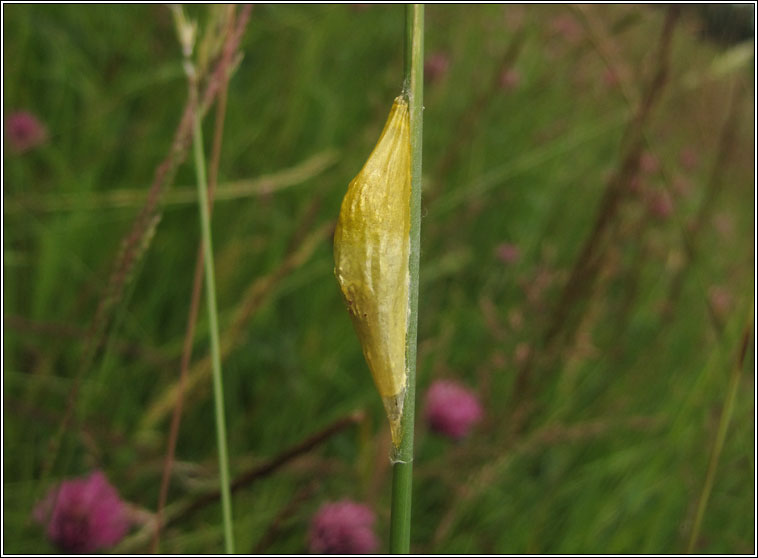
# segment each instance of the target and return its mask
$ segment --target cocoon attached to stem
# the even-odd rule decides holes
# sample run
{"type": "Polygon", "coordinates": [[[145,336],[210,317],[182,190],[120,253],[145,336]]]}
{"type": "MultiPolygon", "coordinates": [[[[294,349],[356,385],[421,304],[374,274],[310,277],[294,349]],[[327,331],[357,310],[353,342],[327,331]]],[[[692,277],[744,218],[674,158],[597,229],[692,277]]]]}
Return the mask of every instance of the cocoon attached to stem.
{"type": "Polygon", "coordinates": [[[365,357],[382,400],[390,423],[393,444],[397,449],[402,439],[401,421],[407,376],[405,358],[409,311],[409,280],[411,168],[409,111],[407,99],[400,95],[395,100],[379,140],[360,172],[350,183],[342,204],[334,236],[335,273],[365,357]]]}

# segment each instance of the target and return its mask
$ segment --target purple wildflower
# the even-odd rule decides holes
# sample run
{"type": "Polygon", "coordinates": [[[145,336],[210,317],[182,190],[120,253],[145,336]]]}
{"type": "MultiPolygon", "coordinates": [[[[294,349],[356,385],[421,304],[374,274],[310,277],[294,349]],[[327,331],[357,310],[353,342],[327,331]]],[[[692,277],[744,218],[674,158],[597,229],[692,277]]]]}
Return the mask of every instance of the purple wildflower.
{"type": "Polygon", "coordinates": [[[679,157],[680,163],[685,170],[692,171],[698,166],[699,160],[697,152],[694,148],[690,147],[684,147],[680,152],[679,157]]]}
{"type": "Polygon", "coordinates": [[[520,342],[515,348],[514,355],[514,359],[517,365],[521,366],[525,364],[530,355],[531,351],[530,345],[524,342],[520,342]]]}
{"type": "Polygon", "coordinates": [[[47,131],[44,125],[31,113],[24,111],[20,111],[11,114],[5,118],[5,128],[6,138],[11,149],[17,153],[22,153],[36,147],[45,141],[47,137],[47,131]]]}
{"type": "Polygon", "coordinates": [[[553,33],[561,37],[562,39],[571,44],[576,44],[583,38],[583,31],[581,26],[570,14],[563,14],[553,18],[550,23],[550,27],[553,33]]]}
{"type": "Polygon", "coordinates": [[[731,215],[725,212],[721,212],[716,214],[713,219],[713,225],[721,240],[730,240],[733,238],[735,230],[734,220],[731,215]]]}
{"type": "Polygon", "coordinates": [[[533,275],[524,278],[519,281],[524,291],[528,302],[531,306],[539,307],[544,304],[544,294],[550,288],[554,281],[555,277],[555,273],[549,268],[541,264],[535,271],[533,275]]]}
{"type": "Polygon", "coordinates": [[[476,396],[470,391],[456,382],[443,380],[439,380],[434,382],[427,392],[426,400],[426,420],[432,430],[454,439],[459,439],[465,437],[474,425],[483,418],[483,410],[476,396]]]}
{"type": "Polygon", "coordinates": [[[445,76],[449,67],[449,59],[448,55],[442,52],[436,52],[429,55],[425,61],[424,72],[426,79],[431,83],[442,80],[445,76]]]}
{"type": "Polygon", "coordinates": [[[103,548],[112,547],[123,538],[129,528],[129,520],[126,509],[116,490],[101,471],[96,471],[88,476],[65,481],[60,486],[53,488],[34,510],[34,519],[42,524],[46,524],[46,533],[49,539],[66,552],[75,553],[90,553],[103,548]]]}
{"type": "Polygon", "coordinates": [[[513,90],[517,88],[521,81],[521,74],[517,69],[513,68],[508,68],[503,71],[500,76],[500,86],[502,90],[507,91],[513,90]]]}
{"type": "Polygon", "coordinates": [[[666,220],[674,212],[674,204],[670,195],[665,191],[657,191],[659,192],[652,193],[649,198],[647,203],[649,212],[655,217],[660,220],[666,220]]]}
{"type": "Polygon", "coordinates": [[[375,552],[378,546],[378,541],[373,530],[373,525],[375,518],[373,511],[365,505],[349,500],[342,500],[322,505],[311,521],[309,536],[309,548],[312,553],[319,554],[366,554],[375,552]]]}
{"type": "Polygon", "coordinates": [[[610,89],[614,89],[620,86],[620,79],[618,74],[615,69],[611,68],[607,68],[603,74],[603,84],[610,89]]]}
{"type": "Polygon", "coordinates": [[[522,28],[526,17],[526,6],[510,4],[504,8],[505,27],[512,31],[517,31],[522,28]]]}
{"type": "Polygon", "coordinates": [[[733,304],[733,297],[729,289],[723,286],[713,285],[708,290],[708,299],[712,310],[717,317],[724,320],[732,308],[733,304]]]}
{"type": "Polygon", "coordinates": [[[660,168],[660,164],[657,156],[650,152],[644,152],[640,158],[640,167],[641,171],[645,174],[653,174],[657,172],[660,168]]]}
{"type": "Polygon", "coordinates": [[[505,242],[497,246],[495,250],[497,258],[501,260],[502,262],[507,264],[511,264],[517,261],[520,255],[520,251],[518,246],[514,244],[505,242]]]}

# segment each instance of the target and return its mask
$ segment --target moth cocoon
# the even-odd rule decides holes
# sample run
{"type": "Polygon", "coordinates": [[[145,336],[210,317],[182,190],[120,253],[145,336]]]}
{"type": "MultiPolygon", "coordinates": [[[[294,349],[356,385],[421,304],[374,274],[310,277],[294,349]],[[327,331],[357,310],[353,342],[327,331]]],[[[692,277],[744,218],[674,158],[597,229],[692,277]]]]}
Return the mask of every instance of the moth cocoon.
{"type": "Polygon", "coordinates": [[[385,407],[390,422],[393,444],[398,447],[402,436],[400,425],[406,385],[405,353],[409,306],[410,197],[411,191],[410,128],[408,104],[404,97],[400,96],[395,99],[387,121],[377,143],[360,172],[350,183],[342,204],[334,236],[335,273],[365,357],[385,407]]]}

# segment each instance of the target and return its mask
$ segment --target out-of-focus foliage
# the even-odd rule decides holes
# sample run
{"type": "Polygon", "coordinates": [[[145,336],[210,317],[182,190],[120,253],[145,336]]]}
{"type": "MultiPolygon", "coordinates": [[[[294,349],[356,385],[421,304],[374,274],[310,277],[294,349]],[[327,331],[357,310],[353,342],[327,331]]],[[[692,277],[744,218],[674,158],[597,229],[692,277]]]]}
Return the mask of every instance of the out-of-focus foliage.
{"type": "MultiPolygon", "coordinates": [[[[422,246],[418,379],[419,409],[433,380],[454,379],[477,392],[485,415],[470,435],[455,443],[430,431],[418,412],[412,543],[415,552],[514,553],[680,553],[686,549],[744,328],[749,324],[754,263],[753,74],[743,45],[713,43],[702,35],[703,18],[685,10],[673,30],[669,70],[644,128],[644,151],[600,243],[590,247],[590,284],[575,299],[565,288],[591,237],[608,185],[629,149],[622,140],[659,67],[658,43],[667,9],[636,6],[432,6],[427,7],[422,246]]],[[[3,6],[5,114],[28,110],[46,127],[45,142],[20,154],[4,148],[3,342],[4,446],[4,550],[18,554],[53,550],[30,514],[52,482],[100,468],[145,521],[156,508],[171,407],[170,391],[177,381],[199,235],[191,164],[184,164],[163,200],[161,221],[113,314],[106,342],[87,369],[81,369],[86,333],[116,258],[181,117],[187,90],[170,12],[165,6],[3,6]],[[49,454],[77,377],[82,378],[72,417],[56,456],[49,454]]],[[[222,337],[230,451],[234,476],[264,463],[357,409],[366,412],[360,424],[339,430],[311,450],[234,493],[237,550],[296,554],[306,549],[309,520],[323,502],[347,498],[368,504],[377,514],[377,531],[384,546],[389,518],[389,431],[334,279],[330,233],[348,182],[364,162],[402,85],[403,13],[401,6],[278,6],[256,6],[242,44],[244,55],[231,82],[213,227],[222,337]],[[250,307],[253,311],[232,339],[232,325],[250,307]]],[[[696,548],[699,552],[748,553],[754,549],[754,354],[749,350],[696,548]]],[[[190,501],[215,481],[216,456],[208,376],[186,396],[169,502],[190,501]]],[[[164,552],[218,552],[221,547],[220,511],[216,503],[170,525],[161,536],[164,552]]],[[[200,312],[191,375],[208,353],[206,316],[200,312]]],[[[208,8],[190,5],[187,13],[205,23],[208,8]]],[[[126,540],[122,549],[142,553],[148,546],[126,540]]],[[[210,153],[211,116],[205,132],[210,153]]]]}

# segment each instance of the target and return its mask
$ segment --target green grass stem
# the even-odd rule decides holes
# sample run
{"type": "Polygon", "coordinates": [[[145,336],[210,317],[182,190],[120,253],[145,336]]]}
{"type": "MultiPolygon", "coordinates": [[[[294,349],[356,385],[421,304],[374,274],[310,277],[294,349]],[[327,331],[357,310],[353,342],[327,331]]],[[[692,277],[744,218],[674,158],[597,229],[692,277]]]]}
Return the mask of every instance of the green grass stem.
{"type": "Polygon", "coordinates": [[[225,546],[226,554],[235,553],[232,526],[232,513],[229,476],[228,454],[227,450],[223,387],[215,287],[214,265],[207,189],[207,182],[203,149],[203,142],[200,115],[196,113],[194,117],[193,144],[197,183],[204,261],[207,305],[209,320],[209,329],[211,350],[215,416],[218,452],[221,497],[225,546]]]}
{"type": "Polygon", "coordinates": [[[402,421],[402,440],[394,455],[390,539],[390,552],[396,554],[408,553],[410,549],[411,509],[415,403],[415,383],[417,339],[419,272],[420,246],[422,143],[423,119],[422,115],[423,101],[423,65],[424,5],[414,4],[406,6],[406,47],[404,84],[408,91],[410,109],[412,186],[411,203],[409,316],[406,349],[407,384],[402,421]]]}
{"type": "Polygon", "coordinates": [[[714,484],[716,473],[734,409],[751,332],[752,332],[753,317],[752,313],[741,337],[739,349],[730,376],[726,397],[721,415],[715,440],[711,450],[706,476],[698,502],[696,513],[687,548],[687,554],[693,553],[699,537],[702,523],[714,484]]]}

